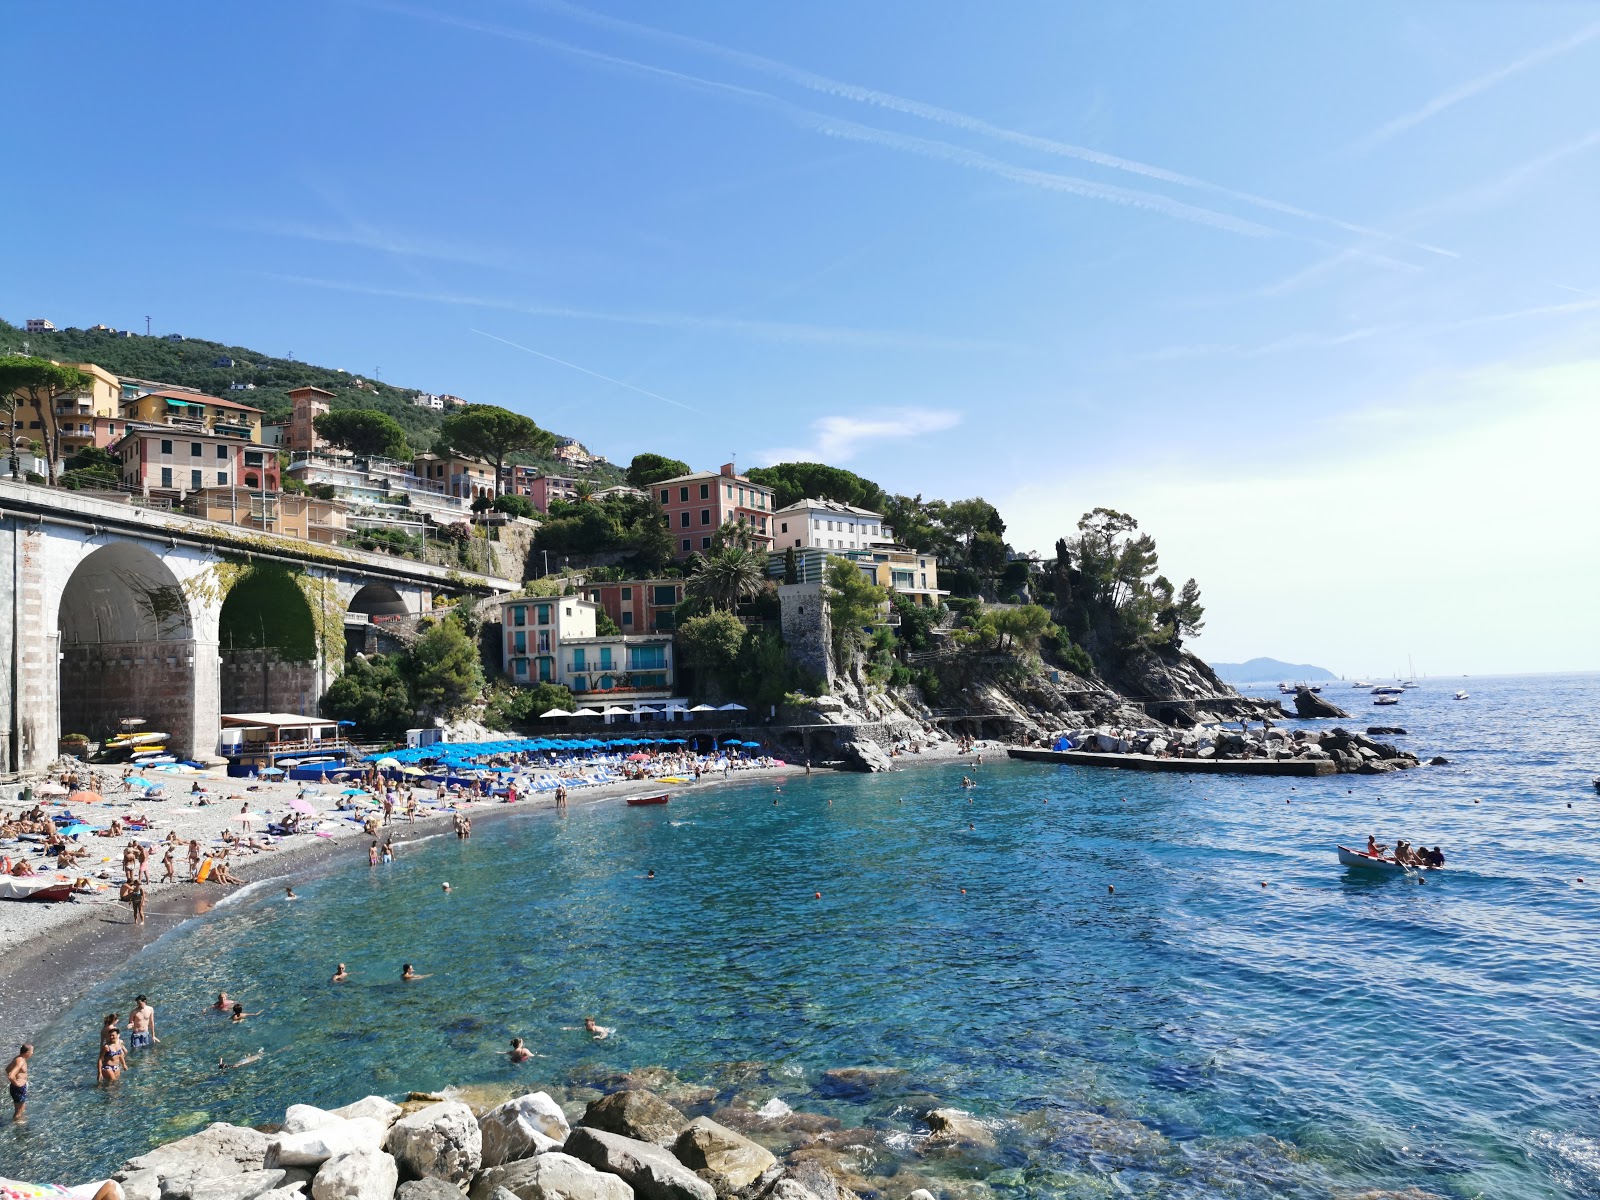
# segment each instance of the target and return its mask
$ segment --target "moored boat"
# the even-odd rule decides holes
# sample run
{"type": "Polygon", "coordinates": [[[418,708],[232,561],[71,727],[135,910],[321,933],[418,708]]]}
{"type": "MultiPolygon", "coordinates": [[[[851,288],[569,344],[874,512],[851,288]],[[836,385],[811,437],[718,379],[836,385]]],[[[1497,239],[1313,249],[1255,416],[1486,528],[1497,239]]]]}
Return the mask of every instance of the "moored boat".
{"type": "Polygon", "coordinates": [[[628,797],[625,803],[629,806],[643,806],[664,805],[669,802],[669,794],[661,794],[649,796],[628,797]]]}
{"type": "Polygon", "coordinates": [[[71,881],[54,875],[17,876],[0,876],[0,899],[24,901],[65,901],[71,898],[73,885],[71,881]]]}
{"type": "Polygon", "coordinates": [[[1378,695],[1373,698],[1373,703],[1380,706],[1395,705],[1399,703],[1399,697],[1395,695],[1378,695]]]}
{"type": "Polygon", "coordinates": [[[1378,871],[1392,874],[1419,871],[1437,872],[1446,868],[1440,867],[1419,867],[1405,866],[1388,859],[1371,857],[1363,851],[1354,850],[1339,844],[1337,850],[1340,864],[1344,866],[1378,871]]]}

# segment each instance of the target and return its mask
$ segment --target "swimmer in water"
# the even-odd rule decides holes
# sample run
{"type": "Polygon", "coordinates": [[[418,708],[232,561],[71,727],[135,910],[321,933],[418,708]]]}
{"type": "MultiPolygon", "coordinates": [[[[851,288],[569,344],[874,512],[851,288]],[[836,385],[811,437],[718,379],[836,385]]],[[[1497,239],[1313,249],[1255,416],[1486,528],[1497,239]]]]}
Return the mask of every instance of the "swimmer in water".
{"type": "Polygon", "coordinates": [[[594,1040],[602,1040],[610,1036],[613,1029],[599,1026],[592,1016],[585,1016],[584,1021],[584,1029],[593,1036],[594,1040]]]}
{"type": "Polygon", "coordinates": [[[228,1012],[233,1006],[233,1001],[226,992],[219,992],[217,999],[211,1007],[211,1011],[222,1012],[228,1012]]]}
{"type": "Polygon", "coordinates": [[[299,898],[295,893],[292,887],[285,887],[285,900],[296,900],[299,898]]]}
{"type": "Polygon", "coordinates": [[[512,1038],[511,1043],[511,1049],[508,1056],[512,1063],[521,1063],[527,1061],[533,1057],[532,1053],[526,1048],[522,1038],[512,1038]]]}
{"type": "Polygon", "coordinates": [[[341,983],[349,980],[349,974],[345,964],[340,962],[335,973],[331,978],[330,982],[335,983],[341,983]]]}
{"type": "Polygon", "coordinates": [[[649,869],[645,878],[649,880],[655,880],[655,873],[653,869],[649,869]]]}
{"type": "Polygon", "coordinates": [[[248,1017],[260,1015],[263,1010],[253,1013],[246,1012],[242,1004],[237,1002],[232,1005],[230,1020],[233,1023],[239,1023],[244,1021],[248,1017]]]}
{"type": "Polygon", "coordinates": [[[408,982],[421,980],[432,976],[430,974],[417,974],[410,963],[403,964],[401,979],[408,982]]]}

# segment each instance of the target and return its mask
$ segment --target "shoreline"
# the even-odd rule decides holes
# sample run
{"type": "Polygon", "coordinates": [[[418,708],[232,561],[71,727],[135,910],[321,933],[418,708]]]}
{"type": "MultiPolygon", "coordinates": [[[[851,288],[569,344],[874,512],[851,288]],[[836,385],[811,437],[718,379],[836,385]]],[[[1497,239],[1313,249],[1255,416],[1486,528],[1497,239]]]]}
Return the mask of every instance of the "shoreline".
{"type": "MultiPolygon", "coordinates": [[[[132,924],[127,904],[116,899],[114,889],[92,899],[52,904],[9,902],[0,911],[14,916],[0,927],[0,1048],[33,1040],[77,1001],[93,982],[117,970],[150,945],[213,911],[222,901],[248,887],[331,866],[343,857],[355,857],[368,838],[355,826],[328,839],[305,835],[230,866],[243,883],[220,891],[210,885],[185,882],[152,885],[143,927],[132,924]]],[[[475,823],[557,812],[554,801],[543,796],[510,804],[499,800],[470,802],[460,807],[475,823]]],[[[570,793],[568,811],[634,795],[660,792],[664,784],[648,779],[593,785],[570,793]]],[[[725,778],[705,775],[699,784],[664,785],[676,792],[805,773],[804,763],[730,771],[725,778]]],[[[452,831],[452,817],[440,815],[384,826],[399,848],[411,841],[452,831]]],[[[893,760],[900,769],[910,765],[946,765],[965,759],[952,742],[941,742],[893,760]]],[[[280,809],[299,785],[281,783],[262,786],[279,789],[267,806],[280,809]]],[[[227,804],[209,805],[221,828],[227,825],[227,804]]],[[[1003,747],[997,743],[984,743],[976,751],[998,753],[1003,747]]],[[[198,776],[208,782],[248,782],[213,776],[198,776]]],[[[192,816],[197,810],[186,805],[176,810],[192,816]]]]}

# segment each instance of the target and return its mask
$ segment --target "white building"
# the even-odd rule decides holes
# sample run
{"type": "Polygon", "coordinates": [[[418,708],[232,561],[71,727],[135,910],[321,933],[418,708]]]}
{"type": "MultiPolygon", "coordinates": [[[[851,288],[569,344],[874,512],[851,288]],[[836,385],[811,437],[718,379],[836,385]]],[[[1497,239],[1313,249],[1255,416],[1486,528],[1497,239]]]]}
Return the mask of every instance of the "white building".
{"type": "Polygon", "coordinates": [[[544,681],[564,685],[584,704],[608,704],[613,700],[633,701],[671,698],[675,675],[672,634],[624,635],[598,635],[596,618],[601,604],[573,596],[551,597],[512,597],[501,603],[505,671],[515,683],[528,687],[544,681]]]}
{"type": "Polygon", "coordinates": [[[55,331],[56,327],[50,320],[42,318],[28,318],[26,322],[26,333],[38,333],[55,331]]]}
{"type": "Polygon", "coordinates": [[[830,500],[804,499],[773,513],[774,550],[815,548],[839,551],[850,550],[867,550],[894,543],[893,530],[885,524],[882,514],[830,500]]]}

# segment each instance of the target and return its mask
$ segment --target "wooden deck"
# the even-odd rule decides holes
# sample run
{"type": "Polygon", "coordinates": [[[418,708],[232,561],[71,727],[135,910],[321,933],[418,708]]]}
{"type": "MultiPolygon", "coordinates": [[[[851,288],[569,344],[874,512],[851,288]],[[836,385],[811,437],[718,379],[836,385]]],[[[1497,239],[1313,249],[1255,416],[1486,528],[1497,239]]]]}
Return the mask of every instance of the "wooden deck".
{"type": "Polygon", "coordinates": [[[1286,759],[1282,760],[1262,759],[1231,760],[1162,758],[1146,755],[1015,748],[1007,748],[1008,756],[1014,759],[1053,764],[1152,772],[1170,772],[1214,775],[1225,774],[1290,777],[1314,777],[1337,774],[1336,764],[1330,760],[1286,759]]]}

